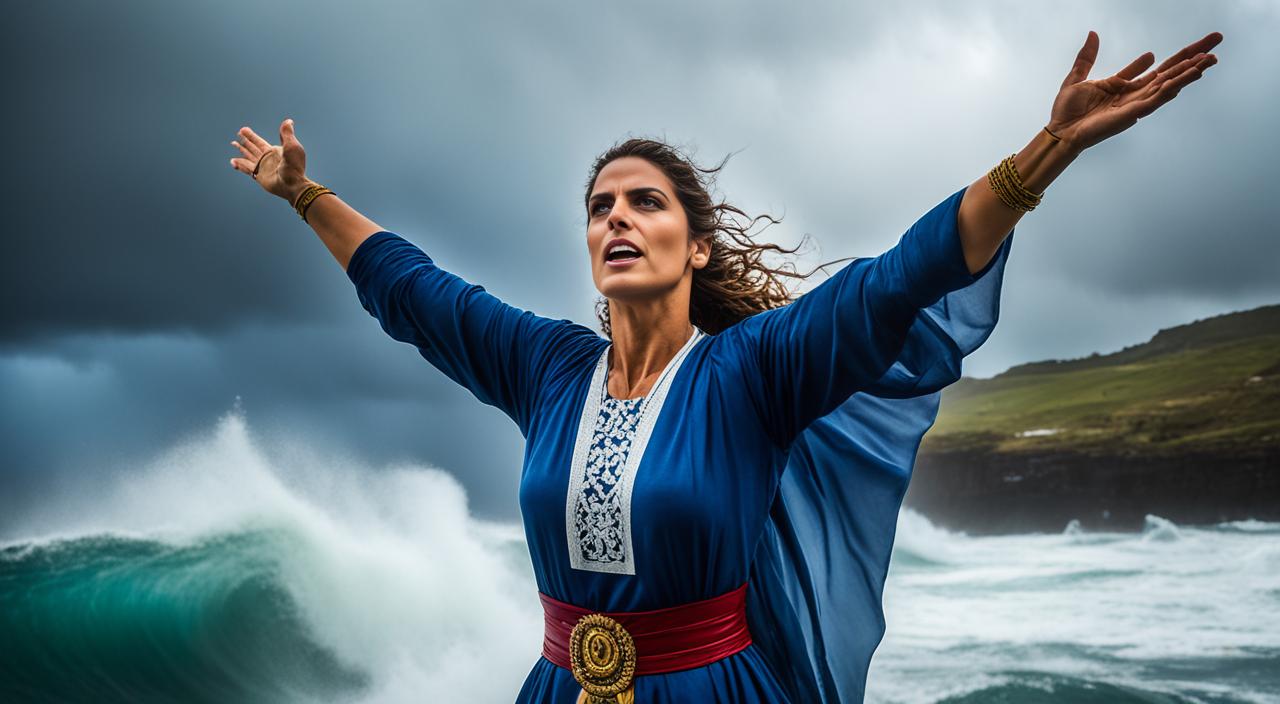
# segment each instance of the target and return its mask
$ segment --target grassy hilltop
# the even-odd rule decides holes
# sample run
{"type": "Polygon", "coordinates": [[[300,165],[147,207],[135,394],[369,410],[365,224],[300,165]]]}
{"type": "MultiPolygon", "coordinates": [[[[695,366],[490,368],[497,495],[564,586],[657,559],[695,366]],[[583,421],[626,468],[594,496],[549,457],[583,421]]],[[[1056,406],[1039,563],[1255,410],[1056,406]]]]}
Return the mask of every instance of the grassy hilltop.
{"type": "Polygon", "coordinates": [[[1210,318],[1160,331],[1150,341],[1113,353],[1066,361],[1036,362],[1015,367],[990,379],[963,378],[944,391],[937,421],[922,443],[922,451],[980,450],[994,452],[1063,449],[1108,455],[1129,451],[1154,454],[1234,450],[1268,445],[1280,448],[1280,304],[1210,318]]]}

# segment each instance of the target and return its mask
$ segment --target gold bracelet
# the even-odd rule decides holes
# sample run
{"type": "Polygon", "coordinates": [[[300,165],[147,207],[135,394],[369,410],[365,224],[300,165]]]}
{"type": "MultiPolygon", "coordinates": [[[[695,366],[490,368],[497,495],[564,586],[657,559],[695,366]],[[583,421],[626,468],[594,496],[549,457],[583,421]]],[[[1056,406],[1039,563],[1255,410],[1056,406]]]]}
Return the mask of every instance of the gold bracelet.
{"type": "MultiPolygon", "coordinates": [[[[1029,212],[1037,207],[1041,201],[1044,193],[1036,194],[1025,187],[1014,163],[1015,154],[1005,158],[988,172],[988,183],[992,190],[1005,205],[1014,210],[1029,212]]],[[[1061,138],[1046,127],[1042,128],[1056,144],[1061,142],[1061,138]]]]}
{"type": "Polygon", "coordinates": [[[292,204],[295,210],[299,210],[303,207],[304,203],[309,196],[313,196],[313,192],[317,194],[320,191],[326,189],[323,185],[313,182],[310,185],[303,189],[295,199],[292,204]]]}
{"type": "Polygon", "coordinates": [[[307,222],[306,213],[312,203],[321,195],[330,194],[337,195],[333,191],[317,183],[314,183],[302,191],[294,205],[295,209],[304,222],[307,222]]]}
{"type": "Polygon", "coordinates": [[[310,185],[307,186],[301,191],[298,194],[291,202],[291,207],[297,209],[297,205],[300,201],[303,194],[308,190],[316,185],[318,185],[313,182],[309,182],[310,185]]]}
{"type": "Polygon", "coordinates": [[[1011,209],[1026,212],[1033,210],[1040,202],[1043,194],[1037,194],[1027,189],[1023,185],[1014,163],[1014,155],[1011,154],[988,172],[988,183],[992,190],[1003,203],[1011,209]]]}

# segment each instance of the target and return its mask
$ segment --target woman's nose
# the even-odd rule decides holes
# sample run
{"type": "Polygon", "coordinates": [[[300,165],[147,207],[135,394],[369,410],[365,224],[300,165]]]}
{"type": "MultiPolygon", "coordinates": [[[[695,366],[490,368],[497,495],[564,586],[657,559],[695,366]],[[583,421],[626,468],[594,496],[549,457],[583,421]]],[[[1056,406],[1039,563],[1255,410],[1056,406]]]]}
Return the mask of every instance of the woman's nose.
{"type": "Polygon", "coordinates": [[[610,210],[608,221],[610,229],[629,228],[629,223],[625,207],[619,204],[614,204],[610,210]]]}

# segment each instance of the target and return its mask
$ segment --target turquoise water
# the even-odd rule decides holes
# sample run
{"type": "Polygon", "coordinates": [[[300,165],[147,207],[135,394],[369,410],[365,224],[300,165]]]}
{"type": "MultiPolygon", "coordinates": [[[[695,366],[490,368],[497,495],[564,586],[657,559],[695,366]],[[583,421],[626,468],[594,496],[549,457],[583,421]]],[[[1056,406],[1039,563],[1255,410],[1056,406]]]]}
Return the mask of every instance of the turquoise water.
{"type": "MultiPolygon", "coordinates": [[[[477,521],[468,514],[465,491],[450,474],[426,466],[363,467],[354,459],[308,455],[303,442],[268,454],[240,416],[231,415],[212,432],[91,490],[52,495],[19,534],[0,543],[0,702],[168,703],[347,702],[366,704],[511,701],[541,648],[541,612],[520,527],[477,521]]],[[[938,529],[920,515],[903,512],[885,599],[888,631],[870,669],[867,701],[880,704],[1280,702],[1280,524],[1248,521],[1202,527],[1176,526],[1153,515],[1142,533],[1092,534],[1071,526],[1059,534],[971,537],[938,529]]]]}
{"type": "Polygon", "coordinates": [[[309,631],[275,565],[281,553],[290,549],[288,536],[261,531],[217,535],[182,547],[151,540],[103,536],[82,537],[34,546],[9,546],[0,553],[0,701],[98,702],[115,701],[256,702],[301,701],[343,701],[368,686],[368,674],[340,664],[309,631]]]}

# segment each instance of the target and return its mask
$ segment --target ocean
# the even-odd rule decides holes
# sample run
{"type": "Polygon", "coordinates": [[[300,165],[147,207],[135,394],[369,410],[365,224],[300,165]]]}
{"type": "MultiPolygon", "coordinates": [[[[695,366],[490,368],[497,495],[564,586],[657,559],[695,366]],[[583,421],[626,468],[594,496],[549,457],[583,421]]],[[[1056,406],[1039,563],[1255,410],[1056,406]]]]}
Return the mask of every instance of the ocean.
{"type": "MultiPolygon", "coordinates": [[[[357,458],[308,455],[305,442],[268,451],[253,437],[243,415],[232,413],[205,436],[194,437],[109,482],[56,494],[0,545],[0,702],[238,703],[335,702],[406,704],[413,702],[510,702],[541,650],[541,613],[521,527],[478,520],[469,514],[465,490],[448,472],[424,466],[363,467],[357,458]]],[[[1184,527],[1151,515],[1141,533],[1092,533],[1070,524],[1061,533],[974,537],[938,528],[918,513],[902,512],[885,598],[887,632],[869,671],[867,701],[882,704],[1280,702],[1280,523],[1245,521],[1184,527]]]]}

